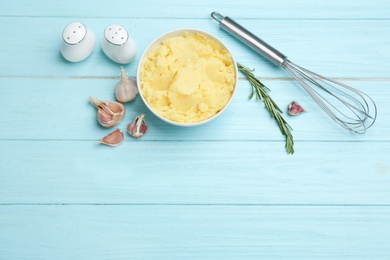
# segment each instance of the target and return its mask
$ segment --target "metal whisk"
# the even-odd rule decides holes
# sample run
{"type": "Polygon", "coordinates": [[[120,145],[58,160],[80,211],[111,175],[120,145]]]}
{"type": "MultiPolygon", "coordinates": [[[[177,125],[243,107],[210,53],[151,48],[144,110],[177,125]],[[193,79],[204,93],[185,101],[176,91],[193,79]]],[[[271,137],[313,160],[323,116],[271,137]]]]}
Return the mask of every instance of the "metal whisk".
{"type": "Polygon", "coordinates": [[[342,127],[348,130],[356,133],[363,134],[368,128],[372,126],[376,119],[377,113],[376,103],[366,94],[345,84],[321,75],[306,69],[292,62],[283,54],[250,32],[230,18],[224,16],[217,12],[212,12],[211,17],[219,23],[220,27],[232,34],[277,65],[283,68],[295,78],[298,82],[309,94],[320,107],[324,110],[326,114],[342,127]]]}

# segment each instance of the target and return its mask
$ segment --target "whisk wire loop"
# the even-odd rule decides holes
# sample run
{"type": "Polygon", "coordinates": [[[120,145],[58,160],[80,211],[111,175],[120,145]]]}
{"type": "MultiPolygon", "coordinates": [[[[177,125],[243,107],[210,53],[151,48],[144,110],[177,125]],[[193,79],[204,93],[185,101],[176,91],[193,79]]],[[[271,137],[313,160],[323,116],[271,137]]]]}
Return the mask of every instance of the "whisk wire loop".
{"type": "Polygon", "coordinates": [[[366,94],[345,84],[330,78],[321,75],[304,68],[286,59],[286,61],[281,65],[288,73],[292,75],[327,115],[337,123],[347,130],[360,134],[363,134],[368,128],[372,126],[376,119],[377,113],[376,103],[366,94]],[[372,115],[370,112],[370,105],[373,109],[372,115]]]}
{"type": "Polygon", "coordinates": [[[377,108],[375,102],[366,94],[345,84],[306,69],[290,61],[286,56],[236,22],[232,19],[214,11],[211,15],[213,19],[217,21],[221,27],[242,41],[276,65],[285,69],[305,90],[328,116],[338,124],[349,131],[361,134],[365,133],[366,130],[373,125],[376,120],[377,114],[377,108]]]}

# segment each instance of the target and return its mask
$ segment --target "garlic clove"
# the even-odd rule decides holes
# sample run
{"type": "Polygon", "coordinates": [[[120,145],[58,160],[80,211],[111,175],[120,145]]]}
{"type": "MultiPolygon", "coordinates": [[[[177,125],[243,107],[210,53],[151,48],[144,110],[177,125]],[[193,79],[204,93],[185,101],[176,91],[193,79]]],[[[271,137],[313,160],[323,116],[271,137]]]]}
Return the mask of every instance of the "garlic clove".
{"type": "Polygon", "coordinates": [[[129,78],[123,67],[122,66],[121,73],[121,79],[117,84],[115,88],[115,95],[117,100],[121,102],[129,102],[135,99],[135,98],[138,93],[137,83],[135,79],[133,78],[129,78]]]}
{"type": "Polygon", "coordinates": [[[307,111],[303,109],[301,105],[297,102],[296,101],[292,101],[288,106],[288,113],[293,116],[296,115],[297,115],[303,112],[307,112],[307,111]]]}
{"type": "Polygon", "coordinates": [[[101,139],[100,138],[99,143],[111,146],[117,146],[121,144],[124,139],[124,135],[122,131],[118,128],[112,132],[101,139]]]}
{"type": "Polygon", "coordinates": [[[139,138],[143,136],[147,131],[148,130],[148,126],[145,120],[144,119],[145,114],[139,114],[135,119],[135,120],[128,124],[127,129],[128,133],[134,138],[139,138]]]}
{"type": "Polygon", "coordinates": [[[97,119],[99,123],[103,126],[108,128],[113,126],[120,122],[124,115],[126,110],[124,106],[121,103],[113,101],[101,101],[94,97],[90,96],[89,98],[92,104],[93,103],[94,104],[98,111],[97,115],[97,119]]]}

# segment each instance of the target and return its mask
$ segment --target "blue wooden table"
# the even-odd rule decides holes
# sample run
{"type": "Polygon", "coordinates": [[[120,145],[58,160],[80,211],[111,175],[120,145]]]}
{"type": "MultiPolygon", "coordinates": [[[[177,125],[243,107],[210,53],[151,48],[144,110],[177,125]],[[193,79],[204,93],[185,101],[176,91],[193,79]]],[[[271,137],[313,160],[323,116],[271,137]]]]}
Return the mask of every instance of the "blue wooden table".
{"type": "Polygon", "coordinates": [[[1,102],[0,125],[0,259],[362,259],[390,259],[390,106],[390,2],[377,0],[263,1],[246,0],[236,1],[109,1],[25,1],[0,1],[0,94],[1,102]],[[110,131],[97,124],[95,108],[87,100],[92,95],[104,100],[114,100],[113,88],[119,79],[120,66],[106,58],[100,47],[105,27],[114,23],[120,24],[129,31],[139,48],[136,59],[124,68],[134,77],[141,53],[153,39],[170,30],[181,28],[195,28],[214,34],[229,47],[237,61],[256,70],[255,75],[271,89],[270,95],[284,110],[290,101],[297,100],[310,112],[296,117],[283,114],[293,129],[295,155],[287,155],[284,146],[284,138],[260,101],[247,100],[251,89],[247,80],[241,75],[233,101],[226,111],[214,121],[198,127],[185,128],[169,125],[153,115],[138,96],[134,102],[126,104],[127,112],[119,126],[122,130],[137,114],[144,112],[150,127],[149,132],[138,141],[126,134],[124,143],[115,148],[97,144],[98,140],[110,131]],[[235,19],[287,55],[298,64],[351,85],[369,94],[376,102],[379,112],[376,124],[363,135],[351,134],[332,122],[290,77],[218,27],[210,17],[211,11],[218,11],[235,19]],[[71,21],[81,21],[96,34],[96,48],[89,58],[79,63],[70,63],[63,59],[60,52],[62,30],[71,21]]]}

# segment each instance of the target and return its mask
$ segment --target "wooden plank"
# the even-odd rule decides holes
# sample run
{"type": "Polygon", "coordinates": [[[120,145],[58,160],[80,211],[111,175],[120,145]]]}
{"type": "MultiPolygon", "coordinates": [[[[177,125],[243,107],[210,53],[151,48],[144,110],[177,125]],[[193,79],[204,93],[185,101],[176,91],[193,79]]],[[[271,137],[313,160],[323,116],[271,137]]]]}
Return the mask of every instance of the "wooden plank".
{"type": "Polygon", "coordinates": [[[283,142],[228,141],[224,142],[186,142],[133,140],[128,139],[120,146],[115,148],[99,145],[92,141],[0,141],[0,203],[5,204],[27,203],[32,204],[52,203],[59,204],[82,204],[86,203],[99,204],[251,204],[335,204],[339,205],[354,204],[390,205],[390,169],[389,160],[390,142],[296,142],[296,155],[286,156],[283,142]]]}
{"type": "Polygon", "coordinates": [[[292,259],[388,259],[390,255],[388,243],[390,231],[390,207],[323,207],[217,206],[107,206],[103,205],[63,206],[46,205],[48,206],[0,206],[0,256],[5,259],[169,259],[273,259],[277,258],[292,259]]]}
{"type": "Polygon", "coordinates": [[[194,2],[180,2],[173,0],[160,1],[156,0],[151,0],[147,2],[122,1],[114,0],[106,2],[96,2],[92,5],[87,1],[69,1],[65,2],[39,1],[33,2],[26,0],[20,0],[11,5],[6,2],[0,2],[0,16],[55,17],[66,17],[70,18],[89,17],[98,17],[115,19],[123,17],[149,18],[164,19],[162,18],[198,19],[207,17],[213,11],[218,11],[226,15],[239,17],[244,19],[256,17],[262,19],[379,19],[386,19],[390,18],[389,5],[384,1],[375,0],[373,1],[366,1],[362,0],[356,1],[351,0],[341,1],[334,0],[308,1],[286,1],[282,0],[268,1],[254,1],[250,0],[234,1],[213,1],[201,0],[194,2]]]}
{"type": "MultiPolygon", "coordinates": [[[[95,96],[103,100],[114,100],[114,88],[119,79],[74,79],[52,78],[43,79],[39,78],[2,78],[0,81],[2,102],[6,112],[0,114],[0,139],[25,140],[84,140],[93,141],[98,140],[111,131],[100,126],[96,119],[96,110],[88,100],[89,95],[95,96]]],[[[126,104],[127,112],[123,120],[117,126],[125,130],[128,123],[134,119],[138,113],[146,113],[146,119],[150,126],[149,132],[142,138],[149,141],[172,140],[180,141],[201,140],[227,140],[280,141],[284,140],[275,122],[269,115],[261,101],[249,100],[250,86],[247,81],[240,80],[236,94],[227,110],[213,121],[201,126],[190,128],[183,128],[169,125],[152,114],[144,104],[139,96],[132,103],[126,104]]],[[[300,86],[291,81],[275,80],[265,80],[264,83],[272,90],[270,94],[276,102],[284,111],[284,116],[293,129],[293,135],[296,141],[368,141],[372,140],[389,141],[388,131],[390,120],[390,114],[387,106],[389,98],[388,81],[347,81],[345,82],[369,94],[377,103],[379,114],[377,122],[365,135],[352,134],[339,126],[331,120],[303,90],[300,86]],[[293,100],[297,100],[310,112],[294,117],[287,115],[287,106],[293,100]]]]}
{"type": "MultiPolygon", "coordinates": [[[[390,71],[387,60],[390,56],[388,29],[390,25],[390,20],[319,20],[254,20],[239,20],[242,24],[288,56],[293,61],[303,66],[330,77],[347,78],[384,78],[389,79],[390,71]]],[[[105,27],[114,22],[112,18],[86,18],[81,20],[95,33],[97,41],[94,51],[88,59],[79,63],[70,63],[63,59],[60,52],[62,30],[70,22],[74,20],[69,18],[50,18],[50,22],[45,18],[15,17],[1,17],[0,22],[0,31],[7,32],[7,37],[3,37],[2,44],[0,77],[117,77],[119,65],[109,60],[101,50],[100,42],[105,27]],[[39,32],[38,38],[36,28],[46,28],[39,32]],[[8,29],[8,24],[12,24],[13,31],[8,29]]],[[[186,19],[182,20],[170,19],[159,20],[145,19],[117,18],[116,22],[126,27],[137,43],[139,49],[136,59],[125,67],[130,75],[136,75],[136,69],[142,53],[155,38],[168,31],[180,28],[195,28],[209,32],[220,38],[231,50],[237,61],[257,69],[262,77],[284,78],[289,76],[280,69],[274,66],[243,44],[218,27],[212,19],[186,19]]]]}
{"type": "MultiPolygon", "coordinates": [[[[0,31],[2,35],[2,50],[0,54],[0,96],[3,102],[0,117],[0,259],[319,259],[389,259],[390,210],[389,111],[388,107],[390,71],[387,61],[390,57],[389,34],[390,4],[380,0],[260,1],[246,0],[235,2],[201,0],[183,3],[176,0],[139,2],[114,0],[94,3],[83,1],[23,1],[0,2],[0,31]],[[299,117],[286,117],[294,129],[296,155],[287,156],[284,149],[284,140],[260,102],[248,102],[249,86],[245,80],[240,80],[237,95],[228,110],[215,121],[204,126],[188,129],[169,126],[147,112],[150,131],[142,140],[134,140],[127,135],[124,143],[116,149],[96,144],[96,140],[110,131],[97,125],[94,108],[87,101],[89,94],[104,99],[113,99],[112,89],[119,77],[119,66],[106,58],[99,47],[103,29],[110,23],[118,23],[127,27],[140,48],[136,61],[124,67],[133,77],[142,52],[155,37],[172,29],[187,27],[197,28],[213,33],[229,46],[237,60],[256,69],[257,73],[272,90],[271,95],[283,109],[294,98],[311,112],[299,117]],[[331,123],[303,91],[288,80],[289,76],[260,58],[245,46],[221,30],[209,16],[214,9],[234,18],[299,64],[329,76],[338,78],[370,94],[377,103],[379,111],[378,122],[363,136],[353,135],[331,123]],[[97,43],[94,53],[84,62],[73,64],[66,62],[59,53],[62,29],[73,20],[80,20],[96,33],[97,43]]],[[[147,110],[139,98],[127,106],[126,119],[118,126],[123,129],[136,114],[147,110]]]]}

